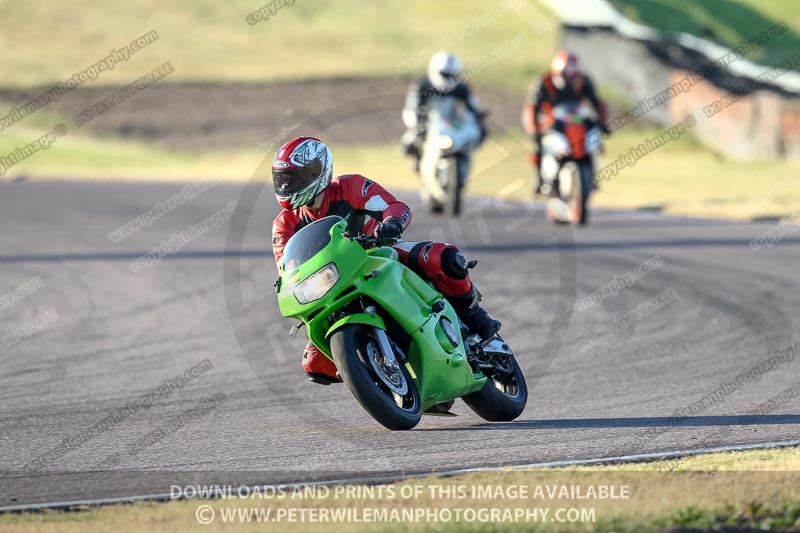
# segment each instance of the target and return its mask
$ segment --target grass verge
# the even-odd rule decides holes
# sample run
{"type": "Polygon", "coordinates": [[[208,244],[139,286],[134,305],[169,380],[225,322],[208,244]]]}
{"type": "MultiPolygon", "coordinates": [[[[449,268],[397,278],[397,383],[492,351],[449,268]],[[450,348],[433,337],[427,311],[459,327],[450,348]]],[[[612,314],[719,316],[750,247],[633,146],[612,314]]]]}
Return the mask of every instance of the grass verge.
{"type": "MultiPolygon", "coordinates": [[[[1,178],[7,180],[37,178],[105,180],[170,181],[195,181],[223,173],[230,180],[247,180],[253,168],[234,164],[241,155],[237,152],[205,152],[198,154],[177,152],[156,148],[141,142],[117,139],[101,139],[69,133],[57,138],[48,148],[39,151],[17,164],[6,169],[1,178]]],[[[45,134],[43,130],[21,127],[0,136],[0,156],[7,157],[17,149],[35,141],[45,134]]]]}
{"type": "MultiPolygon", "coordinates": [[[[617,175],[604,182],[592,201],[593,206],[659,210],[669,213],[745,220],[758,217],[790,217],[800,213],[800,161],[733,161],[720,156],[696,143],[688,134],[638,159],[634,165],[621,169],[617,175]]],[[[242,182],[256,176],[262,179],[269,179],[269,162],[258,164],[259,159],[252,159],[244,165],[240,161],[247,150],[195,154],[167,151],[128,141],[100,140],[69,133],[45,151],[39,152],[9,169],[4,178],[41,177],[191,181],[214,178],[242,182]]],[[[534,174],[527,161],[528,142],[520,132],[492,136],[477,153],[468,193],[517,199],[529,198],[534,174]]],[[[334,146],[335,172],[340,173],[361,173],[393,189],[416,189],[419,181],[394,145],[334,146]]],[[[658,129],[620,131],[609,139],[600,165],[607,165],[643,141],[658,134],[658,129]]],[[[20,129],[0,136],[0,156],[36,138],[41,132],[20,129]]]]}
{"type": "MultiPolygon", "coordinates": [[[[314,531],[609,531],[625,532],[654,531],[677,531],[679,527],[718,528],[724,525],[776,530],[800,526],[800,449],[792,448],[702,455],[673,461],[562,469],[510,470],[412,480],[376,487],[356,486],[310,490],[276,492],[253,491],[248,499],[193,500],[113,506],[70,512],[45,512],[0,515],[0,528],[20,532],[43,531],[84,533],[88,531],[215,530],[257,531],[290,529],[298,533],[314,531]],[[201,505],[213,509],[214,519],[209,525],[199,525],[197,511],[201,505]],[[321,509],[328,509],[328,516],[342,516],[343,523],[311,523],[311,516],[323,517],[321,509]],[[355,521],[354,517],[373,518],[381,514],[371,509],[388,509],[385,521],[355,521]],[[391,522],[391,516],[403,517],[418,520],[391,522]]],[[[201,518],[211,516],[207,508],[201,518]]]]}
{"type": "Polygon", "coordinates": [[[66,79],[152,29],[158,32],[160,39],[98,77],[97,84],[127,84],[165,61],[171,61],[176,71],[167,81],[272,81],[326,77],[422,74],[431,55],[443,47],[461,55],[467,67],[495,50],[503,52],[486,68],[481,68],[475,79],[482,83],[502,86],[520,91],[526,89],[533,75],[546,68],[555,45],[558,22],[535,0],[476,0],[466,3],[455,0],[383,0],[379,2],[309,0],[277,2],[281,7],[266,19],[249,25],[247,15],[269,4],[268,0],[178,0],[174,2],[81,0],[49,5],[45,16],[38,5],[25,2],[0,2],[3,30],[0,34],[0,66],[7,86],[45,85],[66,79]],[[522,46],[504,50],[503,45],[523,33],[529,40],[522,46]],[[401,71],[397,66],[406,64],[408,71],[401,71]]]}

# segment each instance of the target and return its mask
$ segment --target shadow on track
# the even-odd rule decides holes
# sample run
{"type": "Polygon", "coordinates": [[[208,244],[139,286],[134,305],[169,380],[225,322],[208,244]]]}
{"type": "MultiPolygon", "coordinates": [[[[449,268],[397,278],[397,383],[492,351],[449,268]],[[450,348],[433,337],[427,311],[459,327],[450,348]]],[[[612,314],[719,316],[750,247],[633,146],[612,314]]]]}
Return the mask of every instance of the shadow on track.
{"type": "MultiPolygon", "coordinates": [[[[513,243],[497,243],[465,245],[461,248],[467,249],[471,252],[480,251],[486,252],[499,251],[522,251],[531,250],[551,251],[566,248],[573,248],[577,250],[613,250],[647,248],[680,248],[703,247],[740,247],[744,250],[748,250],[753,239],[739,238],[731,238],[729,239],[691,239],[649,240],[613,241],[563,243],[550,241],[541,243],[527,244],[517,242],[513,243]]],[[[800,238],[784,238],[778,242],[773,243],[769,246],[800,245],[800,238]]]]}
{"type": "MultiPolygon", "coordinates": [[[[544,242],[528,243],[509,243],[465,244],[461,247],[471,252],[480,251],[548,251],[564,249],[613,249],[660,248],[716,247],[724,246],[748,248],[753,239],[733,238],[729,239],[695,239],[651,240],[569,243],[553,242],[551,238],[544,242]]],[[[53,253],[32,253],[12,255],[0,255],[0,264],[8,263],[55,262],[120,261],[133,261],[153,251],[151,250],[143,251],[115,252],[53,253]]],[[[253,258],[266,257],[274,257],[271,249],[238,250],[235,254],[226,254],[226,250],[202,250],[178,252],[161,257],[161,261],[223,258],[228,255],[253,258]]],[[[800,245],[800,238],[785,238],[769,246],[800,245]]]]}
{"type": "Polygon", "coordinates": [[[592,429],[615,428],[634,428],[712,426],[722,427],[729,426],[775,425],[788,424],[800,424],[800,415],[785,414],[783,415],[734,415],[679,417],[643,417],[621,418],[561,419],[551,420],[519,420],[514,422],[500,423],[484,423],[466,427],[434,428],[417,429],[416,431],[464,431],[487,430],[535,430],[558,429],[592,429]]]}
{"type": "MultiPolygon", "coordinates": [[[[39,253],[12,255],[0,255],[0,264],[5,263],[57,262],[84,262],[105,261],[110,262],[133,261],[151,252],[151,249],[146,251],[116,252],[55,253],[39,253]]],[[[198,250],[192,251],[178,252],[161,257],[159,261],[226,258],[226,250],[198,250]]],[[[235,252],[235,256],[256,258],[265,257],[274,258],[272,249],[254,249],[235,252]]]]}

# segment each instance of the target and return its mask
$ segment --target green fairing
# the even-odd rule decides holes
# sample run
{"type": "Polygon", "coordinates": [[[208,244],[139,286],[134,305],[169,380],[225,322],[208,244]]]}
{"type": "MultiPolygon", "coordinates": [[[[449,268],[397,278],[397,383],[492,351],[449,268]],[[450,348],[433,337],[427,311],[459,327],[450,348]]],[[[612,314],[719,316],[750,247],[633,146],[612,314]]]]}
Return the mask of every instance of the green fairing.
{"type": "Polygon", "coordinates": [[[462,338],[455,348],[447,339],[438,323],[442,315],[458,328],[459,321],[452,306],[425,281],[396,259],[396,252],[390,248],[381,247],[365,251],[360,244],[343,236],[346,226],[345,220],[340,220],[330,229],[331,241],[315,255],[291,272],[282,272],[278,293],[279,308],[283,316],[298,318],[306,325],[309,338],[324,354],[333,359],[328,339],[334,331],[346,324],[360,323],[386,329],[382,317],[363,312],[351,314],[330,324],[328,318],[348,304],[363,296],[372,300],[396,320],[412,339],[408,355],[408,367],[418,387],[424,409],[438,403],[454,399],[481,389],[487,378],[481,373],[474,373],[467,361],[462,338]],[[335,263],[340,278],[321,299],[301,305],[293,293],[293,288],[330,263],[335,263]],[[432,313],[431,306],[441,299],[445,308],[439,313],[432,313]],[[370,274],[376,271],[380,272],[376,277],[370,274]]]}

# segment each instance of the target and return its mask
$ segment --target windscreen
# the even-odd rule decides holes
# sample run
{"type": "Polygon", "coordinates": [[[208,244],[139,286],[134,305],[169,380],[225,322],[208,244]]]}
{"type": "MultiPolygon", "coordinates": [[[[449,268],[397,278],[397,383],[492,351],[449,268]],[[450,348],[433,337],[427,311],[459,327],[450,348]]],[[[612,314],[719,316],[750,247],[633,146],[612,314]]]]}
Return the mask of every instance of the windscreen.
{"type": "Polygon", "coordinates": [[[292,272],[314,256],[326,246],[330,243],[331,238],[330,233],[330,229],[343,219],[337,216],[330,216],[319,220],[305,227],[291,237],[284,250],[284,272],[292,272]]]}

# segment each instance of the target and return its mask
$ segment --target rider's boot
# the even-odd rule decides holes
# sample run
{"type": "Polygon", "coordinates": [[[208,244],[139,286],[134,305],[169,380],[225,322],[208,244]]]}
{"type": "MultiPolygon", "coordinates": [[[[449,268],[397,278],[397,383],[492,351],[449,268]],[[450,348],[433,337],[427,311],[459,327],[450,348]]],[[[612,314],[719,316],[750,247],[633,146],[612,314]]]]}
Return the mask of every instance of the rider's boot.
{"type": "Polygon", "coordinates": [[[304,351],[302,357],[302,366],[307,375],[309,380],[315,383],[323,385],[329,385],[333,383],[341,383],[342,381],[338,374],[336,366],[333,361],[320,351],[313,343],[309,342],[304,351]]]}
{"type": "Polygon", "coordinates": [[[469,291],[466,295],[456,297],[450,296],[448,299],[465,325],[474,333],[478,334],[483,340],[487,340],[496,334],[501,329],[501,323],[491,317],[479,304],[482,298],[481,294],[477,289],[473,283],[469,291]]]}

